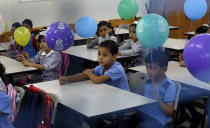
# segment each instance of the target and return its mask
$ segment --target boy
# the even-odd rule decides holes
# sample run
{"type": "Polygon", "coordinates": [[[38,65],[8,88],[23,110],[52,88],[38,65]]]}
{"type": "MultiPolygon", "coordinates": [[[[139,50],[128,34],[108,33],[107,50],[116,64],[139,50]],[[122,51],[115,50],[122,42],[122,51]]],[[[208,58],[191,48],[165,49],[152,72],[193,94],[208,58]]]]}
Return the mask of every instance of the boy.
{"type": "Polygon", "coordinates": [[[26,19],[22,22],[22,26],[27,28],[29,29],[31,33],[31,37],[29,43],[24,47],[25,53],[24,51],[24,56],[28,59],[35,57],[37,53],[39,50],[36,40],[36,35],[32,33],[32,29],[33,25],[32,21],[30,19],[26,19]]]}
{"type": "Polygon", "coordinates": [[[144,95],[145,96],[149,98],[155,99],[159,102],[154,104],[146,106],[140,109],[139,110],[139,114],[142,120],[142,121],[139,126],[143,127],[144,128],[163,128],[173,114],[174,104],[176,96],[177,86],[164,74],[167,70],[168,62],[168,56],[164,53],[160,51],[156,50],[154,50],[153,52],[152,50],[153,64],[153,74],[152,71],[151,53],[147,55],[146,59],[145,60],[148,77],[152,78],[148,80],[145,86],[145,90],[144,95]]]}
{"type": "Polygon", "coordinates": [[[60,58],[60,53],[59,53],[55,51],[50,49],[47,45],[44,38],[44,32],[41,32],[43,33],[39,35],[39,40],[41,40],[40,45],[41,50],[40,50],[34,58],[28,60],[21,56],[20,60],[22,60],[23,65],[26,66],[31,66],[39,69],[40,70],[41,70],[40,74],[35,76],[31,79],[35,82],[39,82],[44,81],[54,80],[59,78],[59,71],[58,66],[59,68],[59,63],[58,59],[60,58]]]}
{"type": "Polygon", "coordinates": [[[117,44],[113,41],[112,40],[108,40],[101,43],[98,48],[98,61],[99,65],[93,70],[89,69],[86,70],[81,73],[70,76],[60,78],[59,81],[61,85],[65,84],[66,82],[70,82],[77,81],[86,80],[90,79],[93,83],[98,84],[105,83],[109,85],[123,89],[129,91],[128,82],[123,68],[120,63],[116,61],[118,54],[118,48],[117,44]]]}
{"type": "Polygon", "coordinates": [[[148,49],[145,48],[138,40],[136,33],[136,26],[138,26],[134,23],[129,26],[129,38],[130,38],[129,40],[125,40],[122,46],[119,47],[119,55],[124,56],[134,56],[138,55],[141,57],[139,57],[134,60],[135,62],[134,66],[135,65],[139,65],[144,63],[144,59],[145,59],[147,52],[148,54],[148,49]]]}

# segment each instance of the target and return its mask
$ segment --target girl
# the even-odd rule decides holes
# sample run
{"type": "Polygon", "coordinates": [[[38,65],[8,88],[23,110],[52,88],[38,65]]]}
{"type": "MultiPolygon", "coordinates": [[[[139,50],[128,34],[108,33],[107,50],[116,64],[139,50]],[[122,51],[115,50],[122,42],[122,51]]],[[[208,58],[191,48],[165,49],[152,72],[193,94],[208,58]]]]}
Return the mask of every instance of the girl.
{"type": "Polygon", "coordinates": [[[111,40],[115,41],[116,39],[116,37],[112,36],[113,34],[113,28],[110,23],[109,23],[106,21],[101,21],[98,25],[97,36],[95,40],[90,39],[92,38],[88,39],[87,40],[87,48],[92,48],[97,45],[98,45],[102,44],[100,43],[106,40],[111,40]]]}

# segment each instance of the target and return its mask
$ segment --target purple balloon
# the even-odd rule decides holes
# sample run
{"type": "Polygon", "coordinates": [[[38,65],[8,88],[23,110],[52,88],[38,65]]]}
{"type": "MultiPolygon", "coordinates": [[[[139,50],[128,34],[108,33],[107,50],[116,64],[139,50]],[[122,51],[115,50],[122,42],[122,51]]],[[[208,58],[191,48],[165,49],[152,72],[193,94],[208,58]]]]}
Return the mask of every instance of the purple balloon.
{"type": "Polygon", "coordinates": [[[45,35],[45,40],[49,48],[50,48],[57,51],[63,51],[67,49],[71,46],[74,41],[74,33],[71,27],[67,24],[63,22],[56,22],[54,23],[49,26],[45,35]]]}
{"type": "Polygon", "coordinates": [[[205,82],[210,82],[210,34],[201,34],[194,37],[189,41],[185,47],[184,52],[184,61],[186,65],[187,68],[192,75],[198,79],[205,82]]]}

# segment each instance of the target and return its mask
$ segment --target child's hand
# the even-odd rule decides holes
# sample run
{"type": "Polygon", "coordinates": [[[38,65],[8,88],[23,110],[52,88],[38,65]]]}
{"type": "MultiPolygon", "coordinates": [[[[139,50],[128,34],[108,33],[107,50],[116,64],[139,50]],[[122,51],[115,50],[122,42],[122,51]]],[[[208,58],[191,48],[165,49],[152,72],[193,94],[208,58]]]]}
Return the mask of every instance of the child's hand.
{"type": "Polygon", "coordinates": [[[19,54],[18,55],[18,59],[17,57],[18,61],[24,61],[25,59],[23,55],[19,54]]]}
{"type": "Polygon", "coordinates": [[[22,61],[23,65],[26,66],[32,66],[32,63],[30,61],[26,60],[22,61]]]}
{"type": "Polygon", "coordinates": [[[29,52],[24,52],[24,55],[26,59],[30,59],[30,57],[28,53],[29,52]]]}
{"type": "Polygon", "coordinates": [[[88,38],[87,41],[88,44],[91,43],[92,39],[90,38],[88,38]]]}
{"type": "Polygon", "coordinates": [[[180,53],[179,56],[179,60],[180,66],[186,67],[185,66],[184,59],[183,58],[183,54],[180,53]]]}
{"type": "Polygon", "coordinates": [[[60,85],[64,85],[67,81],[67,78],[65,77],[60,77],[59,80],[60,85]]]}
{"type": "Polygon", "coordinates": [[[94,70],[90,69],[86,69],[88,70],[84,70],[83,73],[87,75],[91,73],[93,73],[94,70]]]}

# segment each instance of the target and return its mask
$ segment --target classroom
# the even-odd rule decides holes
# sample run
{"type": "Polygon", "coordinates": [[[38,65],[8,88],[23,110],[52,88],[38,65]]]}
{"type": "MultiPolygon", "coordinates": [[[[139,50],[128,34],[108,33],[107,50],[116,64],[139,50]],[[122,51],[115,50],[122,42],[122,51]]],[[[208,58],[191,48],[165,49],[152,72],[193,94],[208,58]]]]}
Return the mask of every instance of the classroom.
{"type": "Polygon", "coordinates": [[[0,128],[210,128],[210,14],[210,0],[87,0],[0,0],[0,128]]]}

